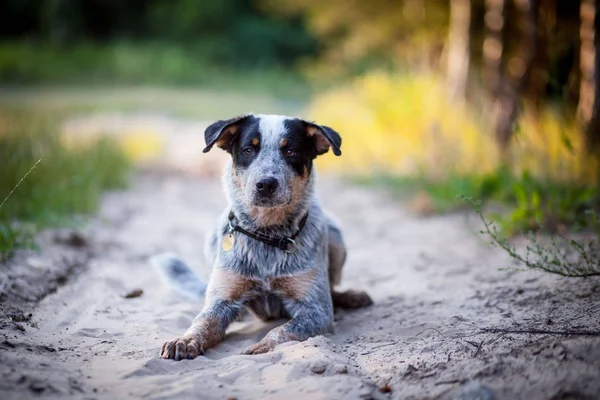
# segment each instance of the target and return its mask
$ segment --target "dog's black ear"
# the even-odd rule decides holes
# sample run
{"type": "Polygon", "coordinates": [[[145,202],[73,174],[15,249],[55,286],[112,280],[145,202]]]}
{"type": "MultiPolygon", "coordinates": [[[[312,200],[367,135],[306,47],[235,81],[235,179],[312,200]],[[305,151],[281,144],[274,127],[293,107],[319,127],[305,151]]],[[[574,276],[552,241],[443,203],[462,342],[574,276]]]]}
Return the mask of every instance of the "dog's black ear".
{"type": "Polygon", "coordinates": [[[208,153],[215,144],[219,147],[229,152],[231,148],[231,145],[241,123],[251,116],[249,115],[244,115],[242,116],[236,117],[226,120],[220,120],[207,127],[204,134],[205,138],[206,146],[203,150],[204,153],[208,153]]]}
{"type": "Polygon", "coordinates": [[[312,138],[315,142],[317,153],[318,156],[329,151],[330,146],[336,156],[341,156],[341,149],[340,149],[342,142],[341,136],[334,130],[326,126],[319,125],[309,122],[305,122],[308,136],[312,138]]]}

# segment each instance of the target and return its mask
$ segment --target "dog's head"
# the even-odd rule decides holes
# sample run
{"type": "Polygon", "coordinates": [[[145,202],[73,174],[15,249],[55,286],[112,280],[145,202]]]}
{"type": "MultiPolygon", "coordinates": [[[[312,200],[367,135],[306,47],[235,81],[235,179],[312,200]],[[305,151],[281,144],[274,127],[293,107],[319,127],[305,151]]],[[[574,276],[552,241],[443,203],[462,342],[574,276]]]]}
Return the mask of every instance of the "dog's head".
{"type": "Polygon", "coordinates": [[[274,115],[247,115],[226,120],[216,121],[205,130],[206,147],[203,152],[207,152],[215,145],[229,152],[232,157],[234,176],[234,182],[242,194],[244,202],[249,206],[270,208],[283,207],[291,203],[305,187],[312,170],[312,162],[319,155],[326,153],[331,148],[336,156],[341,155],[341,136],[329,127],[319,125],[297,118],[274,115]]]}

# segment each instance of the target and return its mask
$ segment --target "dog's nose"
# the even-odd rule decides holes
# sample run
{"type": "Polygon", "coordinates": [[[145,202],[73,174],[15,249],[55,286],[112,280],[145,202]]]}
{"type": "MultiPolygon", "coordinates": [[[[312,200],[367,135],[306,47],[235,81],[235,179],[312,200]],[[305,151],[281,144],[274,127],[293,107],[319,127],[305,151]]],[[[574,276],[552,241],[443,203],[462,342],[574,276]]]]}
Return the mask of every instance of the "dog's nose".
{"type": "Polygon", "coordinates": [[[260,180],[256,185],[256,188],[258,192],[262,195],[270,195],[274,193],[278,186],[278,182],[276,178],[268,178],[260,180]]]}

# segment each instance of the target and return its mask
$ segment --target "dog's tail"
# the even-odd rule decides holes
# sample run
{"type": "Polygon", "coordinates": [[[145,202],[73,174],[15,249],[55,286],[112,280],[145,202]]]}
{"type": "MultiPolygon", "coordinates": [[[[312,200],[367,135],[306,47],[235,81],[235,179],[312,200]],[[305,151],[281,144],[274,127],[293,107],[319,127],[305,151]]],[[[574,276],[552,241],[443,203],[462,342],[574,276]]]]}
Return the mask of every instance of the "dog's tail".
{"type": "Polygon", "coordinates": [[[171,253],[166,253],[154,256],[150,260],[151,263],[157,270],[162,279],[170,286],[182,294],[193,299],[203,299],[207,288],[207,283],[202,280],[183,260],[176,255],[171,253]]]}

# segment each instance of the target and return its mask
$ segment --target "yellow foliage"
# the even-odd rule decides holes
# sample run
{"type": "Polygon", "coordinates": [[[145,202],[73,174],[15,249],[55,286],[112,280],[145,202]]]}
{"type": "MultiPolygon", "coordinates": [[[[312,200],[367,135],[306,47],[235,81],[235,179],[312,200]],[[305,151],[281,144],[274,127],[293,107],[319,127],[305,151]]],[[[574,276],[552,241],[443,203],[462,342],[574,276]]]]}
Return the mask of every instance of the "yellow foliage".
{"type": "MultiPolygon", "coordinates": [[[[154,160],[162,155],[164,148],[164,139],[159,132],[149,129],[135,128],[120,131],[112,134],[109,136],[113,137],[127,158],[135,163],[143,163],[154,160]]],[[[100,138],[109,135],[100,131],[83,134],[77,131],[67,131],[62,134],[62,143],[69,148],[84,147],[88,148],[94,146],[100,138]]]]}
{"type": "MultiPolygon", "coordinates": [[[[377,72],[358,79],[349,86],[318,96],[308,110],[311,118],[340,132],[343,139],[342,158],[322,157],[319,161],[320,168],[357,173],[383,172],[407,176],[421,176],[433,179],[442,179],[451,174],[483,174],[494,171],[500,164],[499,153],[491,132],[473,110],[448,100],[442,80],[434,75],[398,76],[377,72]]],[[[518,132],[511,147],[511,165],[517,173],[526,169],[535,176],[563,180],[582,179],[592,182],[596,171],[586,154],[584,137],[572,123],[567,125],[548,111],[538,119],[528,114],[520,119],[518,132]]]]}
{"type": "Polygon", "coordinates": [[[160,155],[164,147],[163,138],[158,133],[151,130],[132,130],[121,133],[120,142],[126,155],[133,161],[140,162],[151,160],[160,155]]]}
{"type": "Polygon", "coordinates": [[[515,136],[511,148],[511,156],[518,171],[526,170],[532,172],[534,176],[562,182],[596,183],[598,176],[598,160],[591,156],[587,150],[585,136],[577,126],[575,122],[563,121],[547,109],[538,118],[534,118],[531,113],[527,113],[519,120],[519,130],[515,136]]]}

